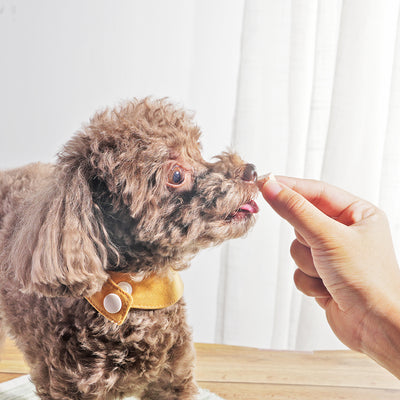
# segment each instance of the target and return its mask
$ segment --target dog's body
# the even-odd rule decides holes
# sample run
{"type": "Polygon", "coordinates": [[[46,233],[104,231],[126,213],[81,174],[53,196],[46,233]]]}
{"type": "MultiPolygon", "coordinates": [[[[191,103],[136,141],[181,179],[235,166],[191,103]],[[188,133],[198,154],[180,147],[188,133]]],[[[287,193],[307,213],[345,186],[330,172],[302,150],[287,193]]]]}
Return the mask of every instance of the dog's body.
{"type": "Polygon", "coordinates": [[[138,282],[152,274],[161,275],[169,268],[182,269],[199,249],[245,234],[253,222],[252,214],[257,211],[253,198],[257,193],[254,168],[231,153],[222,155],[216,163],[206,163],[201,157],[198,143],[199,131],[187,114],[174,108],[166,102],[146,100],[129,102],[117,109],[97,114],[86,127],[68,142],[55,165],[36,164],[0,173],[0,300],[2,324],[15,339],[31,367],[31,375],[41,399],[62,400],[117,399],[127,395],[135,395],[142,399],[193,400],[197,390],[193,377],[194,355],[190,332],[185,319],[185,305],[182,299],[173,305],[159,310],[131,309],[125,322],[120,326],[108,320],[94,309],[85,298],[100,290],[108,277],[107,271],[120,271],[128,273],[138,282]]]}

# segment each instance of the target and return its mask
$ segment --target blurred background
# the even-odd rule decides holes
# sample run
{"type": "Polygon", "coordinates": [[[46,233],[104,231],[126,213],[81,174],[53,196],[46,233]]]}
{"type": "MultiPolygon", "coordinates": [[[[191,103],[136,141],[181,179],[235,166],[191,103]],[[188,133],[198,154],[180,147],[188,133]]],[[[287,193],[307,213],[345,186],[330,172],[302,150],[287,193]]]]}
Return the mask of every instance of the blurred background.
{"type": "MultiPolygon", "coordinates": [[[[396,251],[400,256],[400,47],[399,0],[70,0],[0,0],[0,169],[10,168],[36,161],[52,162],[63,144],[98,109],[134,97],[167,97],[177,104],[195,112],[197,122],[203,131],[202,142],[206,160],[230,147],[234,149],[247,161],[256,164],[260,175],[269,172],[324,180],[348,190],[378,205],[385,210],[390,220],[396,251]]],[[[294,237],[292,230],[272,212],[259,197],[260,212],[256,226],[246,237],[200,253],[183,275],[190,322],[197,342],[223,343],[264,348],[307,350],[342,348],[325,321],[325,316],[315,303],[297,292],[291,279],[295,268],[289,254],[289,246],[294,237]]]]}

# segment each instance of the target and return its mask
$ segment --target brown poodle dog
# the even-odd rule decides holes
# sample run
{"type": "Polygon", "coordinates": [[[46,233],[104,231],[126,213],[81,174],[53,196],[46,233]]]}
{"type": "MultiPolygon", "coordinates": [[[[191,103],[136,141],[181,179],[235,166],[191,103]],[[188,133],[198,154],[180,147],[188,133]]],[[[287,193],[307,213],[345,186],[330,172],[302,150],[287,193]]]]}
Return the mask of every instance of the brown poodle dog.
{"type": "Polygon", "coordinates": [[[146,100],[127,102],[117,108],[97,113],[65,146],[54,165],[34,164],[0,173],[0,300],[2,329],[13,336],[31,368],[31,378],[41,399],[63,400],[118,399],[131,395],[153,400],[194,399],[198,390],[193,377],[194,355],[190,331],[185,320],[185,302],[181,299],[171,305],[158,309],[130,309],[124,322],[117,324],[105,317],[90,304],[87,298],[102,290],[111,272],[127,272],[134,282],[167,275],[167,271],[184,269],[199,250],[245,234],[253,223],[257,207],[253,200],[257,191],[254,165],[244,163],[236,154],[224,153],[213,163],[204,162],[199,147],[199,129],[188,114],[164,100],[146,100]]]}

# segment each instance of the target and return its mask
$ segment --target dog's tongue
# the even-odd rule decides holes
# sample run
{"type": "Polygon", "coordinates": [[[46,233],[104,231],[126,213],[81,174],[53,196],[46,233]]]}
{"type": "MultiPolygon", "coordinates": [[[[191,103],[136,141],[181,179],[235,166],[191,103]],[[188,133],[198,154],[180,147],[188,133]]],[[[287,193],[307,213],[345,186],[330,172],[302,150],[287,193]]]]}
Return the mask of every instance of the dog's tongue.
{"type": "Polygon", "coordinates": [[[247,212],[252,214],[254,213],[258,213],[259,209],[259,208],[256,202],[252,200],[251,201],[243,205],[239,208],[239,211],[242,211],[247,212]]]}

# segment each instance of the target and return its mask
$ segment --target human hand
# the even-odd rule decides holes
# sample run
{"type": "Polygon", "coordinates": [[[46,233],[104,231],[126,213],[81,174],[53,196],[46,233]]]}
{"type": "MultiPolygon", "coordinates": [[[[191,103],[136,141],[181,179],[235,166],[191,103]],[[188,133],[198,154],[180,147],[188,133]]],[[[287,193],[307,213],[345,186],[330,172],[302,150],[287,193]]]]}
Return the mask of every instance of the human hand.
{"type": "Polygon", "coordinates": [[[284,177],[277,177],[277,182],[270,179],[259,184],[263,196],[277,213],[288,221],[295,229],[296,238],[293,242],[290,250],[293,258],[298,267],[294,275],[296,287],[307,295],[314,297],[319,305],[325,310],[328,322],[339,339],[350,348],[366,353],[400,377],[400,362],[395,366],[388,365],[391,361],[385,358],[393,358],[393,354],[380,354],[388,352],[388,337],[400,344],[400,272],[395,256],[389,227],[385,214],[370,203],[340,189],[322,182],[284,177]]]}

